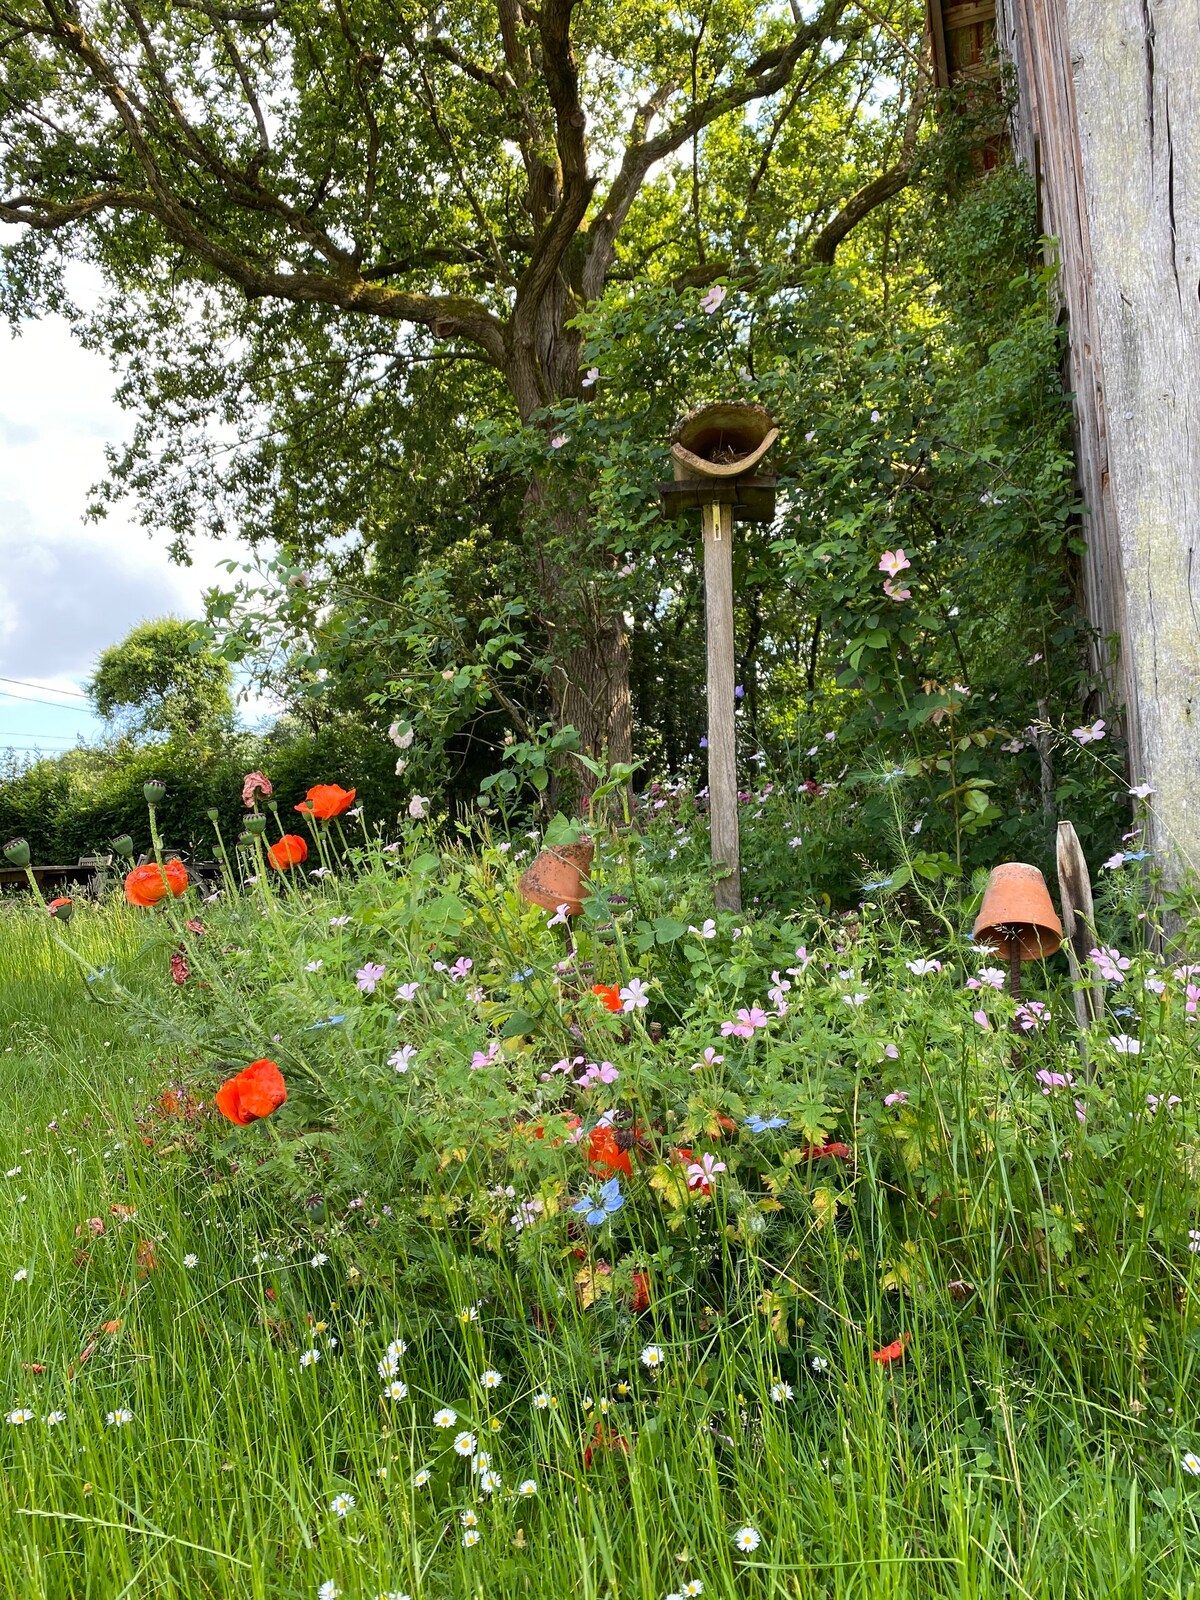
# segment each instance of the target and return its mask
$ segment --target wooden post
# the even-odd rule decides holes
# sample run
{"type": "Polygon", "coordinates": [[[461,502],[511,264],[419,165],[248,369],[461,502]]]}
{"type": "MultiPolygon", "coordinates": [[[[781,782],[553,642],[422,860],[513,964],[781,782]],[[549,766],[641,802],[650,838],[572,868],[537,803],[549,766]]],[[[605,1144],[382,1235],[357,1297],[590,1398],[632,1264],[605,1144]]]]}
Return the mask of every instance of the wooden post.
{"type": "Polygon", "coordinates": [[[718,871],[714,897],[717,910],[741,911],[739,831],[738,818],[735,707],[735,648],[732,569],[733,517],[731,504],[705,503],[702,508],[706,617],[709,805],[712,859],[718,871]]]}
{"type": "Polygon", "coordinates": [[[1057,868],[1063,929],[1074,994],[1074,1004],[1080,1032],[1079,1046],[1085,1077],[1089,1072],[1086,1045],[1086,1035],[1093,1021],[1100,1016],[1102,1009],[1101,995],[1094,984],[1082,984],[1081,980],[1087,955],[1096,938],[1093,900],[1087,863],[1072,822],[1062,821],[1057,827],[1057,868]]]}

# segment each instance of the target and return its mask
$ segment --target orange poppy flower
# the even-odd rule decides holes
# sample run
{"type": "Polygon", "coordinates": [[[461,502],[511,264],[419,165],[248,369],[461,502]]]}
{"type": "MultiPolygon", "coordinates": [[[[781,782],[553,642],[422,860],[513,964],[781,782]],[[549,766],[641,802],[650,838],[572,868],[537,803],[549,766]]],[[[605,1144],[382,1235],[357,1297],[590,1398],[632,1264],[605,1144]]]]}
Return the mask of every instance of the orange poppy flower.
{"type": "Polygon", "coordinates": [[[46,907],[47,913],[53,918],[58,920],[69,921],[73,912],[73,901],[71,897],[59,896],[49,902],[46,907]]]}
{"type": "Polygon", "coordinates": [[[589,1164],[593,1170],[622,1173],[632,1176],[631,1158],[628,1149],[622,1148],[614,1129],[605,1125],[598,1125],[588,1137],[589,1164]]]}
{"type": "Polygon", "coordinates": [[[630,1444],[617,1430],[606,1428],[603,1423],[596,1421],[590,1441],[585,1446],[583,1454],[583,1463],[585,1470],[590,1469],[594,1460],[601,1452],[630,1454],[630,1444]]]}
{"type": "Polygon", "coordinates": [[[592,986],[591,992],[598,997],[606,1009],[614,1014],[623,1011],[623,1003],[620,997],[618,985],[597,984],[592,986]]]}
{"type": "Polygon", "coordinates": [[[273,867],[279,870],[287,870],[305,861],[308,855],[308,846],[306,841],[298,835],[285,835],[269,847],[266,853],[273,867]]]}
{"type": "Polygon", "coordinates": [[[254,1062],[221,1085],[215,1096],[216,1107],[230,1120],[240,1126],[268,1116],[287,1100],[286,1082],[274,1061],[263,1059],[254,1062]]]}
{"type": "Polygon", "coordinates": [[[321,820],[328,820],[345,812],[354,804],[356,789],[346,790],[335,784],[315,785],[307,791],[306,799],[295,806],[296,810],[321,820]]]}
{"type": "Polygon", "coordinates": [[[879,1350],[871,1352],[871,1359],[882,1365],[887,1365],[902,1358],[911,1337],[909,1333],[905,1332],[896,1340],[879,1350]]]}
{"type": "Polygon", "coordinates": [[[801,1153],[802,1158],[810,1159],[825,1158],[850,1159],[852,1152],[849,1146],[840,1142],[834,1142],[819,1146],[807,1146],[801,1153]]]}
{"type": "Polygon", "coordinates": [[[650,1303],[651,1282],[648,1270],[641,1268],[636,1268],[632,1277],[632,1294],[630,1302],[631,1308],[635,1313],[646,1310],[650,1303]]]}
{"type": "Polygon", "coordinates": [[[165,899],[169,894],[178,897],[186,891],[189,882],[187,870],[178,859],[168,860],[160,869],[157,863],[149,863],[133,868],[126,876],[124,886],[126,899],[131,904],[141,907],[150,907],[165,899]]]}

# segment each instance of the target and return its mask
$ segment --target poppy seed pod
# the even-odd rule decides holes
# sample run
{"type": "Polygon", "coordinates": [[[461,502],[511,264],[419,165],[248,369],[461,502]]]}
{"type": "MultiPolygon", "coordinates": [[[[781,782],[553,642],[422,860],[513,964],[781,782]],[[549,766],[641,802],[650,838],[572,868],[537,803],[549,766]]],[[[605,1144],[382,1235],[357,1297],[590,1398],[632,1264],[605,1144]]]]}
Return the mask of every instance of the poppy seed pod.
{"type": "Polygon", "coordinates": [[[134,853],[133,841],[128,834],[122,834],[111,841],[113,851],[118,855],[125,858],[131,858],[134,853]]]}
{"type": "Polygon", "coordinates": [[[214,806],[206,809],[206,815],[211,822],[216,823],[219,819],[219,810],[214,806]]]}
{"type": "Polygon", "coordinates": [[[262,836],[266,830],[267,821],[266,816],[260,813],[251,813],[246,817],[244,822],[245,832],[252,836],[262,836]]]}
{"type": "Polygon", "coordinates": [[[143,785],[143,793],[145,801],[150,805],[156,805],[162,802],[167,792],[165,783],[158,779],[149,779],[143,785]]]}
{"type": "Polygon", "coordinates": [[[253,837],[248,831],[242,831],[239,835],[237,841],[238,848],[245,850],[251,849],[253,845],[253,837]]]}
{"type": "Polygon", "coordinates": [[[13,838],[4,847],[4,857],[13,865],[19,867],[25,867],[30,864],[31,856],[29,844],[24,838],[13,838]]]}

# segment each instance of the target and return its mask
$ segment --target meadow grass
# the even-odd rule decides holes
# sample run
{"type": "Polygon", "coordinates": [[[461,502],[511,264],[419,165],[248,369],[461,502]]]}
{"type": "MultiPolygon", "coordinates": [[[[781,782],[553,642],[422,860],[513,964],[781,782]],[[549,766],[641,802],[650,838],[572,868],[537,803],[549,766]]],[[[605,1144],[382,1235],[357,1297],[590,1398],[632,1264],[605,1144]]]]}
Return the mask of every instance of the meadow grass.
{"type": "MultiPolygon", "coordinates": [[[[284,1235],[258,1199],[205,1167],[186,1117],[175,1130],[139,1118],[187,1068],[144,1013],[103,1003],[32,912],[0,913],[0,1063],[8,1110],[0,1125],[4,1412],[29,1419],[1,1424],[0,1594],[48,1600],[163,1596],[314,1600],[316,1596],[511,1597],[849,1597],[1172,1596],[1200,1592],[1195,1479],[1180,1462],[1197,1429],[1190,1335],[1144,1401],[1134,1358],[1122,1393],[1120,1356],[1103,1380],[1082,1356],[1098,1312],[1080,1288],[1080,1327],[1058,1292],[1040,1338],[1036,1300],[1015,1330],[997,1322],[986,1282],[962,1308],[940,1300],[918,1317],[902,1363],[872,1362],[870,1330],[895,1324],[868,1234],[828,1235],[836,1293],[773,1332],[769,1280],[739,1284],[736,1306],[763,1302],[765,1314],[686,1308],[667,1291],[641,1319],[560,1296],[560,1315],[530,1320],[502,1259],[483,1282],[470,1280],[435,1222],[397,1250],[367,1229],[284,1235]],[[503,1480],[491,1495],[451,1440],[469,1430],[503,1480]],[[394,1373],[407,1395],[387,1400],[378,1364],[395,1338],[407,1342],[394,1373]],[[600,1363],[587,1320],[607,1316],[612,1336],[600,1363]],[[786,1352],[793,1396],[771,1400],[786,1352]],[[748,1525],[761,1543],[742,1552],[733,1537],[748,1525]],[[641,1359],[650,1344],[664,1353],[657,1371],[641,1359]],[[432,1424],[442,1407],[457,1412],[452,1428],[432,1424]],[[493,1391],[478,1382],[490,1366],[503,1376],[493,1391]]],[[[74,946],[151,1002],[156,989],[140,948],[144,928],[123,906],[81,907],[70,930],[74,946]]],[[[797,1306],[818,1292],[797,1279],[797,1306]]],[[[754,1271],[730,1253],[727,1273],[754,1271]]]]}

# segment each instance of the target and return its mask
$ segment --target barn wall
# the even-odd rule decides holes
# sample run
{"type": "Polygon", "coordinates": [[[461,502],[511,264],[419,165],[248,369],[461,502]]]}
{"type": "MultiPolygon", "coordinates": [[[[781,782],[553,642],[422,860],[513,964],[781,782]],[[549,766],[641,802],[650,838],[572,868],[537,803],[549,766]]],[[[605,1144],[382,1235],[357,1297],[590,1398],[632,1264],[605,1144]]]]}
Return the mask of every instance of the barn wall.
{"type": "Polygon", "coordinates": [[[1151,844],[1165,852],[1172,878],[1200,867],[1200,4],[1182,0],[998,0],[997,33],[1017,72],[1021,102],[1013,141],[1038,180],[1045,233],[1056,238],[1061,261],[1060,292],[1069,321],[1071,382],[1076,415],[1080,485],[1087,506],[1085,588],[1091,618],[1101,633],[1119,635],[1120,653],[1110,682],[1126,706],[1133,779],[1155,787],[1151,844]]]}

